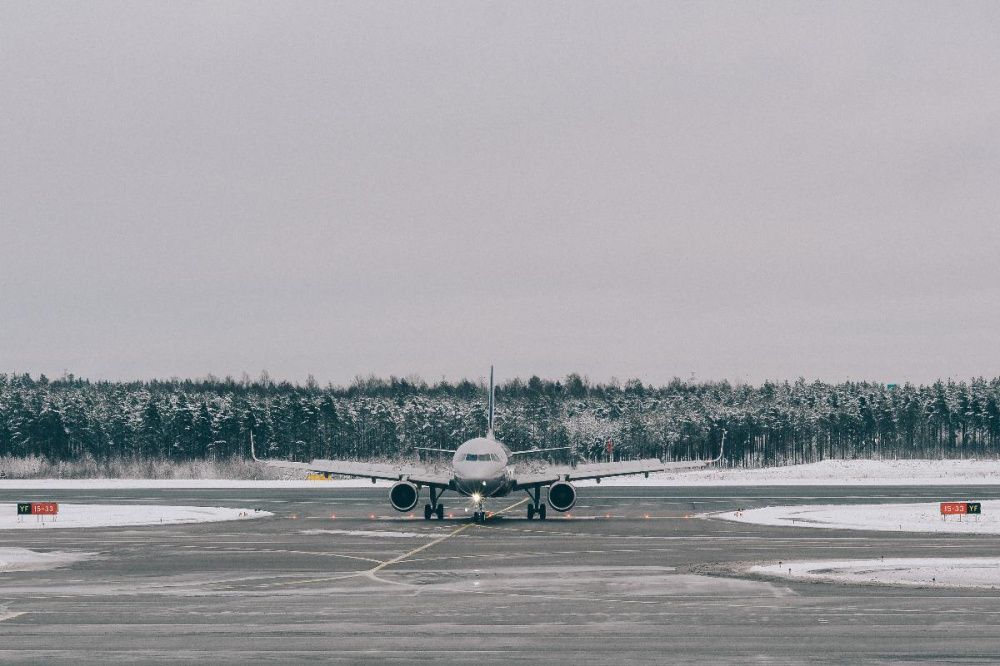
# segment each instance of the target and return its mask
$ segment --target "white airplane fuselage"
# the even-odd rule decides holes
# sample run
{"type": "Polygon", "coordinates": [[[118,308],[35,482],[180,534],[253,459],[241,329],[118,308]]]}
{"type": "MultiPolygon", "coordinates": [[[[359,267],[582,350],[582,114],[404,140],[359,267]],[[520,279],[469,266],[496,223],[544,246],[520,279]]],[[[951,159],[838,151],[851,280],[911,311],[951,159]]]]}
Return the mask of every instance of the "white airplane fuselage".
{"type": "Polygon", "coordinates": [[[514,476],[513,469],[510,465],[511,452],[500,442],[489,436],[470,439],[459,446],[453,457],[453,471],[456,491],[465,496],[500,497],[508,495],[512,489],[514,476]]]}

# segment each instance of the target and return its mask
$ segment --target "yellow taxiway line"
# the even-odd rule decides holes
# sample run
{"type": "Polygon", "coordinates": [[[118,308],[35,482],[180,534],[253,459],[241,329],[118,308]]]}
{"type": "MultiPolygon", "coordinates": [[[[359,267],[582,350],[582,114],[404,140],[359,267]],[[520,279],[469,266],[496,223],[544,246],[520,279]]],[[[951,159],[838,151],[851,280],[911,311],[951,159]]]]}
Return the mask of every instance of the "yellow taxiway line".
{"type": "MultiPolygon", "coordinates": [[[[399,556],[381,563],[367,570],[352,572],[329,577],[302,580],[280,581],[264,587],[274,587],[292,585],[300,585],[333,581],[360,576],[375,578],[377,573],[388,567],[405,561],[417,554],[457,535],[472,527],[480,526],[476,523],[468,523],[457,528],[449,533],[399,556]]],[[[530,500],[526,498],[493,513],[493,515],[501,515],[526,503],[530,500]]],[[[389,582],[382,579],[376,579],[385,582],[389,582]]]]}
{"type": "MultiPolygon", "coordinates": [[[[404,561],[417,554],[425,550],[457,535],[470,528],[479,525],[476,523],[468,523],[439,538],[412,550],[391,560],[386,561],[365,572],[366,575],[373,575],[385,568],[404,561]]],[[[529,501],[527,498],[497,511],[492,515],[498,515],[511,510],[529,501]]]]}

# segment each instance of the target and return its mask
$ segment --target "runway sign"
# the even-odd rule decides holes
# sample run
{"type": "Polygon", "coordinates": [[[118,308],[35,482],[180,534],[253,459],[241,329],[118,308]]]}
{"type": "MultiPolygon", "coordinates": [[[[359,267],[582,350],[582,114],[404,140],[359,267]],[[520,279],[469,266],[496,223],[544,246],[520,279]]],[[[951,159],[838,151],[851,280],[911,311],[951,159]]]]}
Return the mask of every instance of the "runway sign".
{"type": "Polygon", "coordinates": [[[945,502],[940,504],[940,514],[945,515],[981,514],[981,503],[977,502],[945,502]]]}
{"type": "Polygon", "coordinates": [[[52,502],[19,502],[17,505],[17,515],[54,515],[58,513],[58,503],[52,502]]]}

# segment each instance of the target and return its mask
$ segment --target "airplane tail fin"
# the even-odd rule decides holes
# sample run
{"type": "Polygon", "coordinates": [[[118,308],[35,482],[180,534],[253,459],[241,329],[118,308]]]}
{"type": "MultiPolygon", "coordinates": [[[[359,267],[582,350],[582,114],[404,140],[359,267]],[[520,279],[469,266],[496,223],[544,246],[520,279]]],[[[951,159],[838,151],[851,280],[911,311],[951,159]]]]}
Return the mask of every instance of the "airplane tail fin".
{"type": "Polygon", "coordinates": [[[494,374],[493,367],[491,364],[490,375],[490,379],[488,403],[488,424],[487,437],[493,438],[494,424],[495,396],[494,381],[494,374]]]}

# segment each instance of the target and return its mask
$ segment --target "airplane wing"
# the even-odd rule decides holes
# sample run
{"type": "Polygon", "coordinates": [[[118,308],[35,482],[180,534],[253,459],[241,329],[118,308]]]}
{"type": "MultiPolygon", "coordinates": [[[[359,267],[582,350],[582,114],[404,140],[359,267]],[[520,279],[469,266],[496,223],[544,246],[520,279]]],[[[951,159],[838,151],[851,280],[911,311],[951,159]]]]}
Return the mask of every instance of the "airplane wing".
{"type": "Polygon", "coordinates": [[[711,460],[664,462],[654,458],[630,461],[584,464],[571,468],[552,468],[543,472],[520,475],[515,479],[514,489],[519,490],[540,485],[547,485],[560,480],[568,481],[594,479],[598,480],[606,477],[665,471],[681,471],[705,468],[721,460],[722,454],[721,449],[719,456],[711,460]]]}
{"type": "Polygon", "coordinates": [[[416,484],[446,488],[451,486],[451,476],[433,472],[416,466],[321,459],[315,459],[308,463],[276,460],[266,460],[257,458],[252,445],[251,450],[253,459],[273,467],[347,476],[395,481],[406,479],[416,484]]]}
{"type": "MultiPolygon", "coordinates": [[[[664,470],[664,463],[654,458],[639,460],[603,463],[585,464],[570,468],[564,468],[554,467],[542,472],[523,475],[519,475],[515,480],[515,489],[522,489],[540,485],[547,485],[560,480],[570,481],[601,478],[615,476],[654,472],[664,470]]],[[[700,467],[705,463],[699,463],[700,467]]]]}
{"type": "Polygon", "coordinates": [[[261,461],[276,467],[299,469],[322,473],[356,477],[397,481],[407,479],[414,483],[431,486],[444,487],[450,487],[451,477],[414,466],[321,459],[315,459],[309,463],[297,463],[282,461],[261,461]]]}

